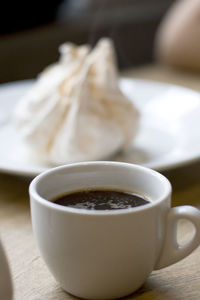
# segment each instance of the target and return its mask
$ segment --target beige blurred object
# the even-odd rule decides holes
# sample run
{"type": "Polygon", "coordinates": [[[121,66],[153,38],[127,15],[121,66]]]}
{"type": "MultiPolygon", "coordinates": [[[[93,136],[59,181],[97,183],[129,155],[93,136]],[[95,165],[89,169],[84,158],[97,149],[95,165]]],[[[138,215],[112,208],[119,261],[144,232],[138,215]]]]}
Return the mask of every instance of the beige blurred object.
{"type": "Polygon", "coordinates": [[[11,300],[13,299],[12,296],[13,295],[12,288],[11,276],[8,264],[7,258],[2,245],[0,241],[0,299],[3,300],[11,300]]]}
{"type": "Polygon", "coordinates": [[[157,32],[155,40],[155,56],[160,62],[174,66],[196,70],[200,70],[200,0],[182,0],[176,2],[170,9],[167,13],[160,25],[157,32]]]}

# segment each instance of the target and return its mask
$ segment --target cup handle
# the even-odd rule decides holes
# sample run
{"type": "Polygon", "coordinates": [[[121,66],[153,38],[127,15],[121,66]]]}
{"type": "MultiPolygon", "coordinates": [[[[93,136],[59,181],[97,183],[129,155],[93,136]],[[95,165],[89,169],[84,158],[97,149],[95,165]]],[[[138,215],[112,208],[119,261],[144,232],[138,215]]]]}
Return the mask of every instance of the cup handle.
{"type": "Polygon", "coordinates": [[[200,211],[196,208],[192,206],[181,206],[177,207],[171,208],[168,214],[167,219],[167,225],[166,234],[162,251],[157,263],[154,268],[155,270],[163,268],[175,263],[182,259],[191,253],[200,243],[200,211]],[[177,239],[177,224],[180,219],[185,219],[189,221],[194,225],[195,229],[195,233],[193,238],[189,242],[182,246],[178,244],[177,239]]]}

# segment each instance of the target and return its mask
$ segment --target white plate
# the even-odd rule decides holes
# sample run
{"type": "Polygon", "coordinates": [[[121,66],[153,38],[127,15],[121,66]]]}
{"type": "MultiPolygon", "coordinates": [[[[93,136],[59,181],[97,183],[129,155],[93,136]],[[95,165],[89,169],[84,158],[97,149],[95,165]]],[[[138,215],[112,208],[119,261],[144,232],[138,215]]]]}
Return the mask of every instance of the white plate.
{"type": "MultiPolygon", "coordinates": [[[[114,160],[140,164],[158,170],[164,170],[187,164],[193,161],[200,159],[200,93],[178,86],[150,81],[121,78],[120,83],[122,91],[133,101],[141,113],[140,128],[137,136],[129,150],[114,157],[114,160]]],[[[0,138],[1,142],[0,151],[0,171],[28,176],[34,176],[48,168],[48,167],[32,160],[28,158],[14,131],[12,123],[12,111],[17,102],[20,98],[32,85],[34,81],[23,81],[14,83],[4,84],[0,86],[0,138]]]]}

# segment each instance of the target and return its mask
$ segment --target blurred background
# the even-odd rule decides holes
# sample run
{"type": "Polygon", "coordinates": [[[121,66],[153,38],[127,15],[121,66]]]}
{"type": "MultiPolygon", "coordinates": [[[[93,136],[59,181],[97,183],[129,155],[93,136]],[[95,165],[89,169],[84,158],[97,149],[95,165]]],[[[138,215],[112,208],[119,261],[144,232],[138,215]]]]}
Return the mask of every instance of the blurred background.
{"type": "Polygon", "coordinates": [[[103,36],[108,36],[113,38],[116,47],[119,65],[120,69],[130,68],[138,65],[147,63],[153,61],[153,46],[155,33],[163,16],[174,1],[172,0],[55,0],[47,1],[32,0],[28,1],[4,1],[1,3],[0,20],[0,83],[30,78],[34,78],[44,67],[58,59],[58,47],[62,42],[70,41],[78,44],[87,43],[94,45],[99,38],[103,36]]]}

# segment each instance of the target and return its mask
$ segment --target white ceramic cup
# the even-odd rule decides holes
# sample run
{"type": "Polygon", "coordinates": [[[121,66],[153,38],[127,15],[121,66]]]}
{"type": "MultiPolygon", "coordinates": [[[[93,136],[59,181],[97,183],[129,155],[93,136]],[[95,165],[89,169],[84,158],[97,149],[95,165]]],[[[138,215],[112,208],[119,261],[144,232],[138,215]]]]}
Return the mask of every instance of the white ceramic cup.
{"type": "Polygon", "coordinates": [[[130,294],[140,287],[152,270],[163,268],[180,260],[192,252],[200,243],[200,211],[192,206],[182,206],[171,208],[171,186],[169,182],[164,176],[153,170],[136,165],[117,162],[84,162],[58,167],[42,173],[33,180],[30,186],[31,209],[33,229],[41,253],[50,270],[63,289],[76,296],[89,299],[107,299],[118,298],[130,294]],[[103,188],[135,192],[151,199],[151,203],[140,207],[106,211],[96,211],[66,207],[52,203],[52,199],[69,192],[89,188],[103,188]],[[190,242],[183,246],[179,245],[177,241],[177,222],[181,219],[187,219],[195,225],[196,232],[190,242]]]}

